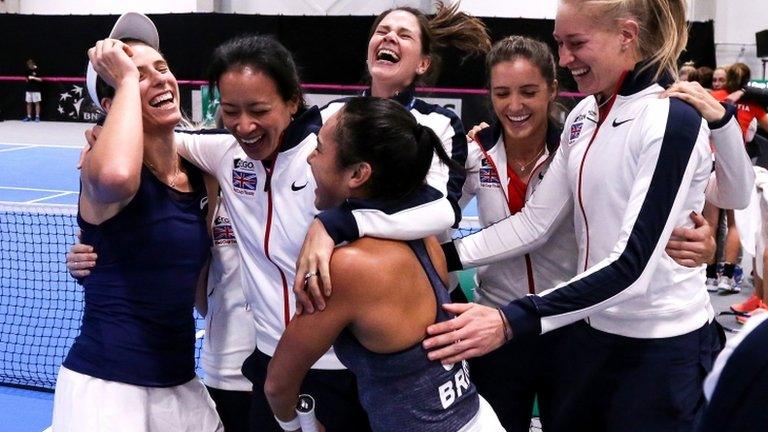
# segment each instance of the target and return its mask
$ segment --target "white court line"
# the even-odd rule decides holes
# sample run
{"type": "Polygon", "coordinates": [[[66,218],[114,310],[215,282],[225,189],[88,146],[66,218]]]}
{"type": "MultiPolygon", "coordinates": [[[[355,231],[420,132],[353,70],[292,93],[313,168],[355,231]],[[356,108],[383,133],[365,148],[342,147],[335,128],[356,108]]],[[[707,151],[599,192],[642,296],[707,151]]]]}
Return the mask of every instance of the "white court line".
{"type": "Polygon", "coordinates": [[[54,195],[48,196],[41,198],[23,202],[26,204],[32,204],[40,202],[46,200],[55,198],[60,197],[65,195],[76,194],[76,192],[63,192],[54,195]]]}
{"type": "Polygon", "coordinates": [[[23,145],[21,146],[4,149],[0,149],[0,152],[7,152],[21,150],[25,150],[37,147],[39,147],[39,145],[23,145]]]}
{"type": "Polygon", "coordinates": [[[31,191],[42,192],[65,193],[79,193],[76,191],[62,190],[44,189],[34,188],[18,187],[14,187],[0,186],[1,191],[2,190],[14,190],[31,191]]]}
{"type": "Polygon", "coordinates": [[[22,143],[18,143],[0,142],[0,145],[15,146],[30,148],[40,147],[43,148],[56,148],[77,149],[81,149],[85,144],[79,145],[74,145],[52,144],[38,144],[22,143]]]}

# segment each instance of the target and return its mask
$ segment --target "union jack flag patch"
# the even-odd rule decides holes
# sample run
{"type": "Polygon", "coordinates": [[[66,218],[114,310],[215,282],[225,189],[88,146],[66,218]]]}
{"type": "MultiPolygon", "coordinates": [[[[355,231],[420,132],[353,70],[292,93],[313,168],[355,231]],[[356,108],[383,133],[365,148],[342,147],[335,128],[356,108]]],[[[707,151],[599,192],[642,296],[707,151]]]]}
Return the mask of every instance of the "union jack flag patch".
{"type": "Polygon", "coordinates": [[[253,173],[250,173],[238,170],[233,170],[232,177],[233,185],[235,189],[239,189],[249,191],[255,191],[257,184],[257,175],[253,173]]]}
{"type": "Polygon", "coordinates": [[[491,186],[500,185],[500,181],[498,177],[492,167],[482,167],[479,171],[480,180],[481,186],[491,186]]]}
{"type": "Polygon", "coordinates": [[[572,142],[579,137],[582,130],[583,123],[576,123],[571,126],[570,131],[569,138],[569,142],[572,142]]]}
{"type": "Polygon", "coordinates": [[[214,226],[213,231],[214,240],[217,241],[235,240],[234,231],[230,225],[224,225],[220,226],[214,226]]]}

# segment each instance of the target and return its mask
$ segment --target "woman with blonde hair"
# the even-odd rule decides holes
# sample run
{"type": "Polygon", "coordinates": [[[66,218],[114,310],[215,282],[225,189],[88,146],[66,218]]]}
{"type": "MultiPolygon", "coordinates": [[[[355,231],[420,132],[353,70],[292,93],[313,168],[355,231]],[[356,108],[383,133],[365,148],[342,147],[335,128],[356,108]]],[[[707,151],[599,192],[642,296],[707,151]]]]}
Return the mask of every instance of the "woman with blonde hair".
{"type": "Polygon", "coordinates": [[[558,9],[554,33],[559,49],[560,65],[571,71],[581,91],[590,95],[576,106],[566,121],[561,143],[542,183],[522,211],[474,235],[456,241],[446,247],[449,263],[475,266],[526,253],[542,244],[572,210],[581,273],[550,290],[512,301],[498,309],[475,305],[446,305],[447,310],[462,314],[453,320],[431,326],[425,345],[433,359],[449,363],[490,352],[512,338],[519,340],[546,333],[574,322],[567,339],[568,372],[559,386],[559,407],[552,429],[561,430],[655,431],[692,429],[703,403],[702,380],[721,346],[701,267],[689,268],[677,264],[664,250],[676,225],[690,226],[690,214],[701,211],[711,168],[709,136],[732,132],[737,125],[723,106],[708,127],[698,111],[677,99],[659,97],[676,73],[676,62],[687,41],[684,0],[563,0],[558,9]]]}

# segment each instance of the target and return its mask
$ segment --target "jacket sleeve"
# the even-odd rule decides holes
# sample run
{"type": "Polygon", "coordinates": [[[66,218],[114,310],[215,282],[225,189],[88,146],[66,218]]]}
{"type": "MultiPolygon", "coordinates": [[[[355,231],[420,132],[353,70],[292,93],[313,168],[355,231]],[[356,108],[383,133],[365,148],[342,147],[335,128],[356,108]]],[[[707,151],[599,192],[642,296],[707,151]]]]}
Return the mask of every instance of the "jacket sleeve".
{"type": "Polygon", "coordinates": [[[221,160],[226,154],[234,139],[226,130],[215,130],[190,131],[176,131],[174,134],[174,140],[176,144],[180,155],[205,172],[217,177],[216,172],[221,160]]]}
{"type": "Polygon", "coordinates": [[[476,195],[479,187],[479,170],[483,154],[479,144],[474,141],[469,141],[467,157],[465,164],[465,180],[462,189],[461,196],[459,200],[459,207],[463,210],[476,195]]]}
{"type": "Polygon", "coordinates": [[[768,106],[768,89],[764,89],[756,87],[751,86],[747,86],[743,89],[745,94],[741,97],[746,101],[750,101],[760,105],[764,107],[768,106]]]}
{"type": "Polygon", "coordinates": [[[609,256],[567,282],[549,291],[515,300],[502,308],[516,336],[528,336],[547,332],[582,319],[594,313],[646,292],[649,282],[674,228],[678,223],[695,174],[700,165],[707,163],[708,134],[699,115],[693,108],[671,97],[666,119],[658,118],[661,114],[649,114],[650,108],[637,120],[644,121],[636,176],[630,193],[619,236],[609,256]]]}
{"type": "Polygon", "coordinates": [[[726,116],[720,121],[710,125],[712,141],[715,149],[715,180],[709,183],[706,192],[707,201],[719,208],[730,209],[745,209],[749,204],[755,180],[751,162],[745,150],[742,132],[736,119],[736,108],[729,104],[723,104],[727,111],[726,116]]]}
{"type": "Polygon", "coordinates": [[[451,167],[441,162],[435,154],[425,180],[427,184],[406,200],[407,206],[378,202],[371,200],[355,200],[344,205],[321,213],[317,216],[336,244],[346,241],[352,241],[363,236],[370,236],[400,240],[412,240],[443,233],[453,226],[458,226],[461,216],[459,201],[465,178],[463,169],[467,156],[467,142],[461,122],[455,114],[446,115],[444,113],[431,115],[448,117],[448,121],[443,121],[440,126],[430,126],[440,139],[447,153],[456,163],[457,167],[451,167]]]}
{"type": "Polygon", "coordinates": [[[567,145],[560,145],[541,183],[521,211],[484,228],[477,232],[443,245],[451,270],[484,265],[515,256],[521,256],[540,247],[561,223],[572,207],[572,191],[568,181],[566,168],[567,158],[567,145]]]}

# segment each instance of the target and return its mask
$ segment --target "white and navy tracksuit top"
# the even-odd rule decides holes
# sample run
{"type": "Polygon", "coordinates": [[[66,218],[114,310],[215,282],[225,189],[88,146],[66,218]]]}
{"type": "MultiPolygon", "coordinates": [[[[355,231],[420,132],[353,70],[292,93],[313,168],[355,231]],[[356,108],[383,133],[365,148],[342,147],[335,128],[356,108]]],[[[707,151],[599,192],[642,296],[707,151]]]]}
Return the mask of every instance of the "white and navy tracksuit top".
{"type": "MultiPolygon", "coordinates": [[[[314,205],[316,185],[306,159],[316,146],[316,136],[319,112],[315,107],[298,115],[285,131],[283,141],[271,166],[247,156],[233,136],[224,130],[200,131],[196,133],[181,133],[176,135],[179,153],[205,171],[215,176],[220,186],[240,254],[243,289],[246,300],[255,318],[257,328],[256,347],[264,354],[272,356],[279,340],[295,311],[295,298],[292,291],[296,261],[308,227],[318,211],[314,205]]],[[[330,350],[312,367],[318,369],[341,369],[344,367],[330,350]]]]}
{"type": "Polygon", "coordinates": [[[712,319],[713,313],[704,284],[704,268],[686,268],[676,263],[663,251],[675,226],[691,227],[690,212],[701,212],[711,168],[709,129],[696,110],[678,99],[658,99],[663,87],[653,81],[651,71],[640,73],[629,72],[624,78],[614,103],[599,110],[595,97],[589,97],[580,102],[568,116],[559,147],[543,180],[522,211],[476,234],[455,242],[457,257],[466,265],[482,265],[505,257],[525,254],[541,246],[565,218],[572,213],[578,248],[578,275],[554,289],[515,300],[502,308],[516,337],[547,332],[587,317],[592,327],[609,333],[638,338],[657,338],[681,335],[699,328],[712,319]]]}
{"type": "MultiPolygon", "coordinates": [[[[272,356],[279,340],[295,311],[295,299],[292,289],[296,261],[308,227],[318,212],[314,204],[316,184],[306,159],[316,146],[317,134],[322,123],[321,113],[316,106],[302,113],[291,122],[284,135],[283,142],[271,167],[266,167],[262,161],[250,159],[243,151],[233,136],[223,129],[176,134],[179,153],[205,171],[215,176],[220,185],[240,253],[243,288],[247,302],[254,314],[257,325],[257,348],[265,354],[272,356]]],[[[355,227],[349,230],[355,234],[392,238],[414,234],[429,236],[445,231],[455,222],[455,213],[443,194],[434,187],[426,186],[393,209],[393,204],[348,200],[343,209],[338,209],[340,223],[352,220],[364,229],[355,227]],[[436,215],[434,209],[441,206],[448,208],[436,215]],[[354,207],[354,217],[350,216],[354,207]]],[[[314,365],[313,369],[340,369],[344,368],[331,350],[314,365]]],[[[464,143],[466,138],[459,122],[457,130],[464,143]]],[[[459,191],[464,180],[463,176],[455,181],[459,191]]],[[[459,156],[463,165],[466,154],[466,146],[459,156]]],[[[446,168],[446,174],[439,178],[452,179],[446,168]]]]}
{"type": "MultiPolygon", "coordinates": [[[[373,200],[348,200],[339,208],[323,212],[318,216],[329,234],[337,243],[354,240],[363,236],[383,237],[398,240],[413,240],[444,233],[452,226],[458,226],[461,216],[459,203],[465,178],[465,174],[459,170],[449,169],[435,154],[426,179],[426,185],[395,208],[389,203],[383,205],[373,200]]],[[[460,119],[454,112],[440,106],[427,103],[415,97],[413,87],[409,87],[392,98],[408,109],[418,123],[433,130],[442,143],[447,155],[460,166],[464,166],[467,156],[467,144],[465,132],[460,119]]],[[[323,123],[341,109],[350,98],[343,98],[332,102],[321,109],[323,123]]]]}
{"type": "MultiPolygon", "coordinates": [[[[558,226],[548,240],[537,249],[523,256],[512,257],[482,266],[477,269],[477,287],[475,297],[476,302],[487,306],[500,307],[515,299],[547,289],[565,281],[577,273],[576,243],[572,224],[564,223],[558,226]]],[[[507,160],[502,128],[496,121],[493,126],[478,132],[474,140],[468,143],[468,153],[466,165],[467,175],[460,202],[463,208],[472,198],[476,198],[479,221],[483,227],[489,226],[511,215],[508,199],[508,181],[507,160]]],[[[543,179],[559,144],[561,130],[550,122],[547,132],[545,152],[535,164],[527,186],[525,200],[529,199],[543,179]]],[[[572,212],[565,219],[572,220],[572,212]]]]}

